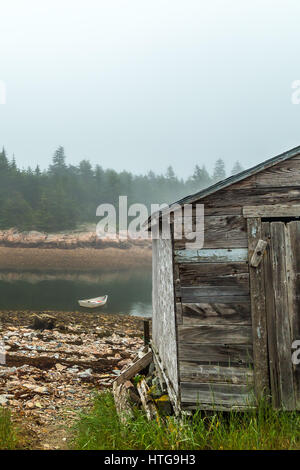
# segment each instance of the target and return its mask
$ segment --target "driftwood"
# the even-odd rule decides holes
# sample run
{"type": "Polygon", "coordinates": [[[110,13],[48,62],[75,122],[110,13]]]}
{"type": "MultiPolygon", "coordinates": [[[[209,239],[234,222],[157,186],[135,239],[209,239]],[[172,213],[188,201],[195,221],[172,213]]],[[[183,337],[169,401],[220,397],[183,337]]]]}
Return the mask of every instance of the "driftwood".
{"type": "Polygon", "coordinates": [[[158,416],[157,410],[154,403],[153,403],[152,399],[149,395],[149,388],[144,378],[138,382],[137,387],[141,400],[144,409],[147,417],[149,421],[153,419],[158,416]]]}
{"type": "Polygon", "coordinates": [[[168,394],[172,403],[174,410],[176,415],[179,415],[181,410],[180,404],[176,391],[175,391],[173,386],[169,379],[169,378],[161,362],[158,351],[155,350],[153,344],[151,346],[153,350],[153,358],[160,381],[162,380],[166,385],[167,386],[168,394]]]}
{"type": "Polygon", "coordinates": [[[116,378],[114,382],[115,382],[119,385],[127,380],[129,380],[133,377],[139,372],[149,365],[152,360],[152,351],[149,351],[135,362],[127,369],[116,378]]]}
{"type": "MultiPolygon", "coordinates": [[[[132,411],[130,396],[135,394],[133,391],[134,387],[130,379],[132,378],[142,370],[149,365],[152,360],[152,351],[148,351],[148,346],[139,352],[142,356],[141,358],[138,354],[134,363],[114,380],[113,385],[113,392],[116,409],[121,421],[125,423],[129,418],[133,417],[133,409],[132,411]]],[[[147,391],[148,387],[143,378],[144,385],[142,385],[142,389],[138,386],[138,390],[143,406],[146,411],[149,420],[153,415],[152,407],[147,407],[147,391]]],[[[148,397],[149,401],[150,397],[148,397]]]]}
{"type": "Polygon", "coordinates": [[[130,397],[129,392],[130,388],[133,388],[133,384],[129,381],[127,381],[118,385],[115,381],[113,384],[113,392],[116,409],[119,416],[121,422],[125,423],[128,419],[133,417],[133,412],[130,401],[130,397]]]}
{"type": "Polygon", "coordinates": [[[149,352],[149,350],[150,350],[148,345],[144,345],[144,347],[138,351],[138,352],[134,358],[132,362],[136,362],[137,360],[142,358],[145,354],[149,352]]]}
{"type": "Polygon", "coordinates": [[[29,365],[38,368],[47,370],[53,368],[57,362],[63,365],[70,367],[76,365],[80,366],[84,368],[91,368],[95,372],[102,372],[111,371],[112,367],[118,365],[118,359],[114,358],[110,359],[104,358],[99,358],[96,360],[86,360],[66,359],[62,358],[58,359],[44,355],[41,355],[33,357],[15,352],[6,352],[6,365],[10,367],[17,366],[15,367],[20,367],[23,365],[29,365]]]}

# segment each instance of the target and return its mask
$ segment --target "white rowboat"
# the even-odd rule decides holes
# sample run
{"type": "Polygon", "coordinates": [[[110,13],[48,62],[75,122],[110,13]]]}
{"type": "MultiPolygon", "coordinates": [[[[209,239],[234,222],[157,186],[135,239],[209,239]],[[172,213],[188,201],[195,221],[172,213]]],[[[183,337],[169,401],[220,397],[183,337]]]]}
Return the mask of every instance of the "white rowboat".
{"type": "Polygon", "coordinates": [[[78,300],[79,305],[82,307],[92,308],[96,308],[102,306],[106,304],[108,297],[108,295],[105,295],[105,296],[88,299],[78,300]]]}

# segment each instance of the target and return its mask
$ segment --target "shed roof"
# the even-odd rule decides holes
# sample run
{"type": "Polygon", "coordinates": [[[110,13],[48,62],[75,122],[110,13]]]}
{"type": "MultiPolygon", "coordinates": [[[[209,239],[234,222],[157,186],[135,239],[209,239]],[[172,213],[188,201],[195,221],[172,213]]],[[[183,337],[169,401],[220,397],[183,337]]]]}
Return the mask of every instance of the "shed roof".
{"type": "Polygon", "coordinates": [[[220,190],[228,187],[235,183],[239,182],[247,178],[271,167],[279,163],[289,159],[295,156],[300,154],[300,145],[294,148],[281,154],[271,158],[261,163],[243,171],[235,175],[231,176],[212,185],[202,190],[187,196],[173,203],[167,208],[161,211],[158,211],[152,214],[144,224],[148,226],[152,219],[156,219],[167,213],[172,211],[172,206],[176,204],[176,206],[183,206],[186,204],[191,204],[205,197],[215,193],[220,190]]]}

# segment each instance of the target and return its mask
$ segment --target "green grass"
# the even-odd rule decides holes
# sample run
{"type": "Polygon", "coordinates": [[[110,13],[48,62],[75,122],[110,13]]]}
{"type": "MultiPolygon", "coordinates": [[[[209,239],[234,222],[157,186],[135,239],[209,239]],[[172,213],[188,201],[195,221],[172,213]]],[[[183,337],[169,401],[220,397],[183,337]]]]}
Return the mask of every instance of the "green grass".
{"type": "Polygon", "coordinates": [[[96,397],[92,409],[87,413],[81,414],[73,429],[73,439],[70,446],[74,449],[89,450],[123,450],[127,449],[138,450],[190,450],[213,449],[219,450],[250,449],[300,449],[300,415],[296,412],[276,411],[264,403],[260,404],[258,410],[242,413],[234,412],[228,413],[214,412],[210,414],[197,412],[192,418],[188,416],[179,421],[172,417],[149,422],[141,411],[136,411],[135,418],[128,421],[126,425],[120,422],[115,409],[113,397],[110,392],[103,392],[96,397]]]}
{"type": "Polygon", "coordinates": [[[18,440],[17,438],[17,434],[11,420],[11,416],[9,410],[4,408],[0,407],[0,450],[12,450],[16,448],[18,440]]]}

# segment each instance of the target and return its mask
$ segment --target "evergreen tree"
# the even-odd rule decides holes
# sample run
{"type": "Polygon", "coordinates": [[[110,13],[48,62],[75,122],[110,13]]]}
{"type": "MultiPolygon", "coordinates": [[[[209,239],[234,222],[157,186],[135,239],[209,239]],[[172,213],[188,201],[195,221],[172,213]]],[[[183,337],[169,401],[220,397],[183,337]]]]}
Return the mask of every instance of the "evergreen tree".
{"type": "Polygon", "coordinates": [[[66,163],[66,158],[64,148],[60,145],[57,150],[55,152],[53,156],[52,163],[52,165],[50,165],[50,172],[56,175],[59,175],[64,174],[67,168],[66,163]]]}
{"type": "Polygon", "coordinates": [[[9,164],[9,168],[11,169],[13,173],[17,173],[18,170],[17,167],[15,159],[15,158],[14,154],[13,157],[10,163],[9,164]]]}
{"type": "Polygon", "coordinates": [[[171,166],[172,165],[168,166],[166,173],[166,177],[168,180],[173,182],[177,180],[173,167],[171,166]]]}
{"type": "Polygon", "coordinates": [[[36,215],[36,225],[39,230],[48,231],[58,231],[75,228],[77,217],[75,206],[64,191],[62,185],[58,184],[55,189],[55,192],[49,189],[43,191],[38,209],[36,215]]]}
{"type": "Polygon", "coordinates": [[[208,173],[205,166],[196,165],[192,176],[185,181],[177,177],[171,165],[164,175],[157,174],[152,171],[145,175],[134,175],[127,171],[118,172],[111,169],[104,170],[99,164],[94,169],[88,160],[84,159],[77,165],[67,165],[64,147],[59,147],[55,152],[49,170],[41,171],[38,165],[35,169],[18,169],[14,156],[12,161],[8,161],[4,148],[0,153],[0,228],[9,228],[13,226],[23,230],[36,228],[47,232],[70,229],[83,222],[97,222],[96,215],[96,207],[102,203],[111,203],[118,207],[118,199],[120,195],[128,195],[128,204],[140,202],[147,205],[150,210],[150,204],[159,203],[171,203],[191,192],[199,191],[213,182],[226,177],[224,163],[220,158],[216,163],[215,170],[212,178],[208,173]]]}
{"type": "Polygon", "coordinates": [[[5,149],[3,148],[1,153],[0,151],[0,207],[3,205],[4,201],[8,196],[10,191],[10,172],[9,163],[7,158],[5,149]]]}
{"type": "Polygon", "coordinates": [[[9,168],[9,164],[4,147],[3,148],[1,153],[0,151],[0,171],[3,175],[3,172],[7,172],[9,168]]]}
{"type": "Polygon", "coordinates": [[[16,192],[7,198],[1,208],[1,224],[2,228],[12,227],[16,227],[23,230],[31,230],[34,226],[34,214],[32,209],[28,203],[24,199],[20,193],[16,192]]]}
{"type": "Polygon", "coordinates": [[[37,165],[34,172],[37,177],[38,175],[38,178],[41,174],[40,168],[39,165],[37,165]]]}
{"type": "Polygon", "coordinates": [[[216,161],[213,174],[213,180],[215,183],[226,178],[225,165],[224,161],[220,158],[216,161]]]}
{"type": "Polygon", "coordinates": [[[196,191],[203,189],[211,184],[211,178],[208,173],[204,165],[200,169],[199,165],[196,165],[192,177],[188,180],[191,182],[193,190],[196,191]]]}
{"type": "Polygon", "coordinates": [[[231,174],[232,175],[238,174],[239,173],[243,171],[243,167],[241,165],[239,161],[236,161],[232,169],[231,174]]]}
{"type": "Polygon", "coordinates": [[[93,177],[93,172],[92,167],[89,161],[87,160],[82,160],[79,164],[79,172],[81,176],[87,180],[88,179],[93,177]]]}

